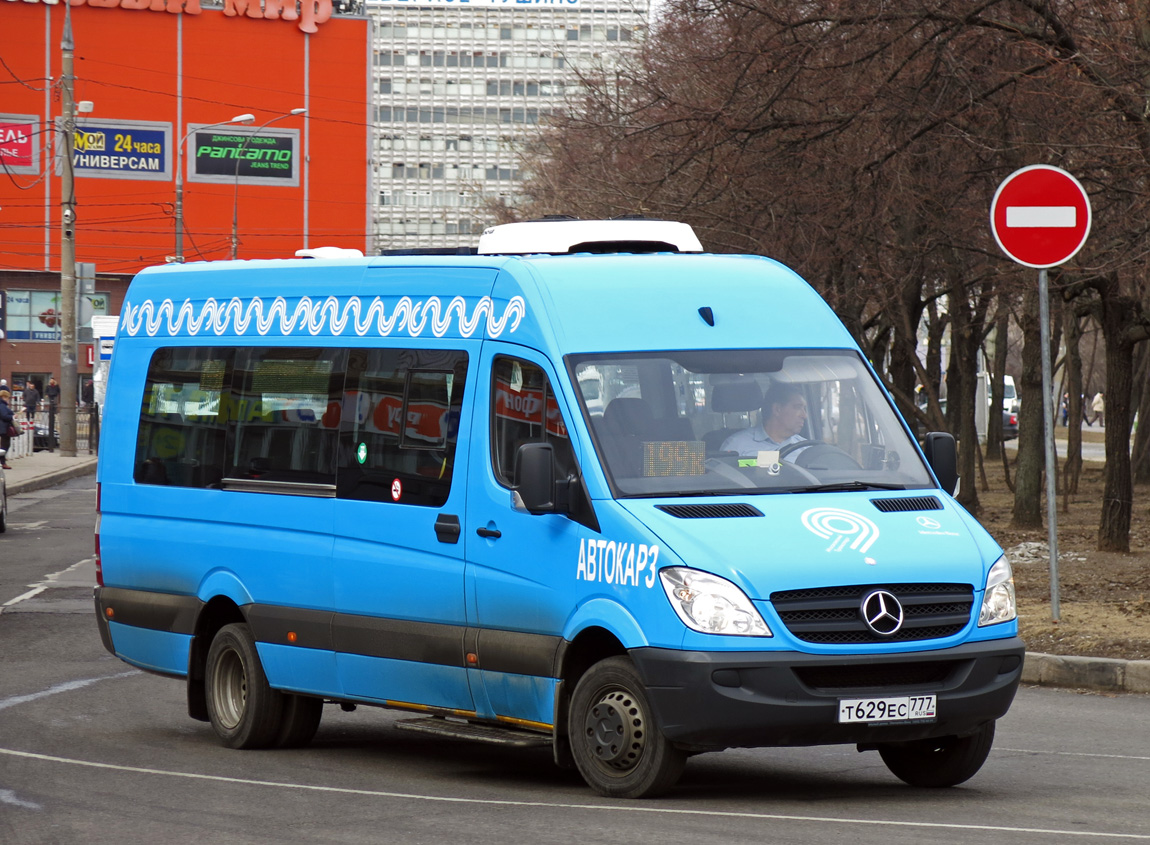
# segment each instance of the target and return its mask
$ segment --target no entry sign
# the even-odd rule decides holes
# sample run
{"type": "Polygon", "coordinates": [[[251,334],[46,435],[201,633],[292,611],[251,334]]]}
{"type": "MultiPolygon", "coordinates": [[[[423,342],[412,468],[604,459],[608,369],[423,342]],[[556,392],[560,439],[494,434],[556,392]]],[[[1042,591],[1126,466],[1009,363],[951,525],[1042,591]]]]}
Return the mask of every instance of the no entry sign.
{"type": "Polygon", "coordinates": [[[1016,171],[1005,179],[997,190],[991,204],[991,228],[998,245],[1013,260],[1024,265],[1041,269],[1060,265],[1077,253],[1086,241],[1091,225],[1091,211],[1088,198],[1082,185],[1066,171],[1047,165],[1032,165],[1016,171]]]}

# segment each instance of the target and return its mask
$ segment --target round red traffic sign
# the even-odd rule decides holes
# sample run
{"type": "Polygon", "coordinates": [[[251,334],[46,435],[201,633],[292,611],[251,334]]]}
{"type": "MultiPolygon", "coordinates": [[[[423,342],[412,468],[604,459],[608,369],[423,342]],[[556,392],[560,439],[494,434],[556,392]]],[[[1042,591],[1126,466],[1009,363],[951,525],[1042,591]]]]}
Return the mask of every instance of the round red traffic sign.
{"type": "Polygon", "coordinates": [[[998,245],[1014,261],[1034,268],[1048,268],[1062,264],[1078,252],[1085,242],[1091,227],[1091,208],[1085,189],[1074,177],[1062,169],[1046,165],[1031,165],[1014,172],[1003,181],[997,190],[991,204],[991,228],[998,245]]]}

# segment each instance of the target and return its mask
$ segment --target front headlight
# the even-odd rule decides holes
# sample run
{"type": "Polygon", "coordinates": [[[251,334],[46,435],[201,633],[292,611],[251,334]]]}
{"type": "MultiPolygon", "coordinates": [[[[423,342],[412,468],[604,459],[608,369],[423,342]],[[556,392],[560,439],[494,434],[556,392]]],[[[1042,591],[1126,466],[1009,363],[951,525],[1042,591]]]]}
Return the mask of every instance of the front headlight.
{"type": "Polygon", "coordinates": [[[745,593],[730,581],[711,574],[683,567],[671,567],[660,571],[660,578],[668,599],[678,616],[690,628],[701,633],[746,636],[773,636],[770,630],[745,593]]]}
{"type": "Polygon", "coordinates": [[[1005,556],[997,561],[988,574],[978,626],[984,626],[1008,622],[1015,619],[1017,615],[1017,604],[1012,570],[1005,556]]]}

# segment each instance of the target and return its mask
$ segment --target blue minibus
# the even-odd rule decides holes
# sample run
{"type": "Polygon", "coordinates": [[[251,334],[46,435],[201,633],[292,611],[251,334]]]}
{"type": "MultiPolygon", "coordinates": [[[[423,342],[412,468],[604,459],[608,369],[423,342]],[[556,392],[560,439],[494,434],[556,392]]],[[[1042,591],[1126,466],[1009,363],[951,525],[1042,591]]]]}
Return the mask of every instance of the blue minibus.
{"type": "Polygon", "coordinates": [[[575,767],[594,791],[611,797],[650,797],[672,788],[691,755],[728,748],[846,744],[878,752],[893,775],[914,786],[950,786],[966,781],[982,766],[1019,683],[1023,658],[1011,569],[999,546],[951,496],[957,482],[954,439],[942,432],[917,443],[854,340],[819,295],[787,267],[764,257],[706,254],[688,226],[670,222],[547,220],[492,227],[467,254],[353,256],[322,251],[296,259],[208,262],[147,268],[132,281],[122,311],[108,378],[98,473],[96,612],[104,647],[131,665],[185,682],[188,712],[234,749],[301,746],[315,735],[325,706],[369,705],[411,711],[395,727],[484,742],[549,746],[558,765],[575,767]]]}

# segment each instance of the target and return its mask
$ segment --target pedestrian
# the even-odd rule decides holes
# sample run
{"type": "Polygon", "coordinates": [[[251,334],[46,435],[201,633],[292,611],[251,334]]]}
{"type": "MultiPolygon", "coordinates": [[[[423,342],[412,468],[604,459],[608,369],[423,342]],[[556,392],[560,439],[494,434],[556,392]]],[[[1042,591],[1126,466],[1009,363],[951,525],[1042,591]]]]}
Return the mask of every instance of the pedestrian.
{"type": "Polygon", "coordinates": [[[1068,393],[1064,393],[1061,401],[1060,408],[1062,419],[1062,423],[1063,427],[1068,427],[1069,403],[1069,397],[1068,393]]]}
{"type": "Polygon", "coordinates": [[[48,386],[45,391],[45,398],[47,399],[50,410],[55,411],[58,407],[61,390],[55,378],[50,378],[48,386]]]}
{"type": "Polygon", "coordinates": [[[41,398],[41,395],[32,381],[27,381],[22,395],[26,417],[30,421],[34,420],[34,416],[41,398]]]}
{"type": "Polygon", "coordinates": [[[3,453],[0,457],[0,466],[4,469],[11,469],[7,462],[6,456],[11,444],[11,437],[9,433],[14,423],[14,415],[8,403],[12,393],[6,389],[0,389],[0,449],[3,453]]]}
{"type": "Polygon", "coordinates": [[[1104,394],[1100,391],[1094,398],[1091,406],[1093,411],[1095,420],[1100,426],[1104,426],[1104,415],[1105,409],[1104,394]]]}

